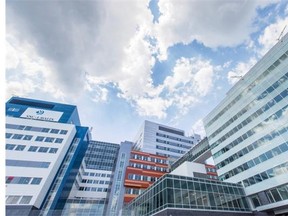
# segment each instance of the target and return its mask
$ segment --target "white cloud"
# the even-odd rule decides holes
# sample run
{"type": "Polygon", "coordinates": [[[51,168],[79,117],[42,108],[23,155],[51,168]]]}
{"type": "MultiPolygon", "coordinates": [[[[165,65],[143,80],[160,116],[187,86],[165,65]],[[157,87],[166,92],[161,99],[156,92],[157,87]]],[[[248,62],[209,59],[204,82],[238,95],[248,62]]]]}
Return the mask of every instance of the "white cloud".
{"type": "MultiPolygon", "coordinates": [[[[155,64],[157,54],[163,60],[167,57],[167,48],[177,43],[187,44],[196,39],[208,47],[231,46],[239,44],[248,39],[252,29],[252,22],[255,15],[255,8],[269,4],[252,1],[243,2],[222,0],[214,3],[203,1],[183,1],[179,2],[159,0],[159,7],[162,14],[159,18],[159,23],[153,24],[153,17],[148,7],[149,1],[85,1],[80,3],[76,1],[55,1],[42,3],[41,7],[33,1],[22,3],[8,2],[7,8],[7,95],[18,91],[24,94],[39,92],[48,93],[62,100],[69,98],[76,100],[84,93],[89,95],[91,99],[97,102],[104,102],[108,100],[110,87],[118,91],[118,97],[123,98],[134,106],[139,114],[145,116],[155,116],[159,118],[166,118],[168,108],[175,107],[180,115],[184,115],[193,106],[200,102],[202,98],[209,94],[217,77],[214,72],[219,70],[219,66],[215,66],[205,59],[195,58],[181,58],[177,60],[170,76],[166,77],[162,85],[154,86],[152,78],[152,69],[155,64]],[[149,38],[156,39],[156,45],[150,42],[149,38]],[[17,69],[16,77],[12,71],[17,69]]],[[[241,73],[245,68],[244,62],[231,71],[236,74],[241,73]]],[[[229,66],[229,62],[223,66],[229,66]]]]}
{"type": "Polygon", "coordinates": [[[233,85],[234,84],[240,80],[256,63],[258,61],[253,57],[249,59],[248,62],[239,62],[236,66],[235,68],[228,72],[227,78],[228,78],[229,83],[233,85]]]}
{"type": "Polygon", "coordinates": [[[138,113],[142,116],[155,116],[161,119],[165,118],[167,115],[166,111],[169,106],[171,105],[171,101],[167,100],[157,97],[153,98],[141,98],[136,101],[137,105],[137,109],[138,113]]]}
{"type": "MultiPolygon", "coordinates": [[[[176,62],[171,75],[166,77],[162,85],[156,87],[152,85],[151,74],[147,65],[146,68],[136,61],[135,66],[143,68],[142,73],[138,73],[134,75],[130,74],[127,78],[123,78],[123,80],[118,82],[121,93],[119,96],[124,98],[129,101],[135,106],[138,113],[143,116],[152,116],[160,118],[166,118],[168,108],[173,107],[177,108],[177,115],[184,115],[188,112],[190,108],[194,106],[200,102],[202,97],[206,96],[212,89],[214,79],[213,67],[209,61],[197,58],[179,58],[176,62]],[[130,81],[134,84],[132,85],[129,81],[130,81]]],[[[131,69],[128,71],[136,71],[131,69]]],[[[144,47],[141,48],[143,51],[144,47]]]]}
{"type": "Polygon", "coordinates": [[[283,29],[284,31],[282,36],[284,36],[288,31],[288,17],[287,17],[283,19],[282,18],[278,18],[275,23],[268,25],[264,30],[263,34],[259,37],[258,41],[262,48],[258,51],[260,56],[262,56],[267,53],[267,51],[271,49],[278,41],[280,35],[283,29]],[[286,25],[286,29],[285,27],[286,25]]]}
{"type": "Polygon", "coordinates": [[[17,55],[17,51],[16,50],[14,46],[13,48],[13,45],[7,42],[6,43],[6,54],[7,52],[6,59],[6,68],[9,69],[13,69],[17,68],[17,67],[19,63],[19,59],[17,55]]]}
{"type": "Polygon", "coordinates": [[[190,133],[194,134],[195,133],[200,135],[202,139],[205,137],[206,137],[206,132],[204,126],[203,121],[204,120],[200,119],[196,121],[193,125],[190,131],[190,133]]]}
{"type": "Polygon", "coordinates": [[[15,38],[12,34],[8,34],[6,44],[7,49],[6,62],[7,67],[6,76],[6,99],[14,95],[21,96],[25,96],[28,94],[34,93],[37,91],[44,93],[49,93],[55,98],[60,99],[64,99],[64,94],[57,86],[55,77],[53,75],[55,72],[51,66],[48,61],[38,55],[33,46],[25,41],[15,38]],[[16,57],[11,57],[14,53],[16,57]]]}
{"type": "Polygon", "coordinates": [[[209,1],[191,1],[181,0],[177,1],[167,0],[159,0],[158,4],[161,15],[159,18],[159,22],[155,27],[155,36],[158,40],[158,44],[160,51],[159,58],[163,60],[167,59],[167,49],[175,44],[179,43],[188,44],[194,40],[196,40],[208,47],[215,48],[222,46],[236,46],[248,40],[250,35],[255,29],[252,24],[257,14],[256,9],[257,7],[264,7],[276,1],[233,1],[229,0],[209,1]]]}

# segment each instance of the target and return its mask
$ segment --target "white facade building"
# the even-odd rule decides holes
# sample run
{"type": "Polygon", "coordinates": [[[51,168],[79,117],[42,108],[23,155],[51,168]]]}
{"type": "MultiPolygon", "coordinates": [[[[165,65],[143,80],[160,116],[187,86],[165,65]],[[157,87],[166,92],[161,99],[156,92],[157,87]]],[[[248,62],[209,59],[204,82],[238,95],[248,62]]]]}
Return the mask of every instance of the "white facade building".
{"type": "Polygon", "coordinates": [[[41,121],[41,122],[29,119],[9,117],[6,117],[6,205],[31,205],[39,209],[43,201],[59,168],[76,132],[75,125],[53,122],[41,121]]]}
{"type": "Polygon", "coordinates": [[[153,122],[145,120],[138,133],[134,141],[134,148],[148,153],[160,155],[169,157],[169,160],[173,162],[180,157],[185,153],[194,145],[200,141],[200,135],[196,134],[192,136],[185,136],[184,131],[179,129],[167,126],[153,122]]]}
{"type": "Polygon", "coordinates": [[[254,209],[260,211],[269,211],[273,210],[276,213],[288,212],[288,99],[288,34],[283,39],[276,44],[228,93],[226,97],[204,120],[204,124],[214,160],[217,167],[220,180],[233,183],[242,183],[254,209]]]}

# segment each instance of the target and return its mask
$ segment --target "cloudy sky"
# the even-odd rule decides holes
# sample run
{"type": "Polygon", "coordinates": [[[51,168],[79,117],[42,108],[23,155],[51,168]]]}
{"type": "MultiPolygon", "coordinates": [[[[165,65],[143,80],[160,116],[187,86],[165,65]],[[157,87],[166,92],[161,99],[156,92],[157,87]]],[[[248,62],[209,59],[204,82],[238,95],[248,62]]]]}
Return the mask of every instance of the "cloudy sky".
{"type": "Polygon", "coordinates": [[[284,0],[176,0],[120,0],[116,1],[92,0],[61,1],[9,0],[6,5],[6,101],[13,95],[78,105],[82,125],[93,127],[93,139],[118,143],[125,140],[133,140],[140,126],[145,119],[184,129],[189,136],[194,132],[204,135],[202,120],[225,96],[227,92],[238,80],[237,76],[244,75],[276,42],[284,28],[284,35],[288,29],[288,3],[284,0]]]}

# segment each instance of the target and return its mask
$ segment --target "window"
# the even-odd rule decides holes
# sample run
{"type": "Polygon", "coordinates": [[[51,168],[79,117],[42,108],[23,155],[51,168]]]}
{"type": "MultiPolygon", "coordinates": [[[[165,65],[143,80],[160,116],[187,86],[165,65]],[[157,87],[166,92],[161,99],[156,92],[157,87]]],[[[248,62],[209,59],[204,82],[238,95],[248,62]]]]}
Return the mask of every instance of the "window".
{"type": "Polygon", "coordinates": [[[56,138],[55,143],[62,143],[63,141],[63,139],[61,138],[56,138]]]}
{"type": "Polygon", "coordinates": [[[28,151],[35,152],[37,151],[38,147],[36,146],[30,146],[28,150],[28,151]]]}
{"type": "Polygon", "coordinates": [[[8,196],[8,198],[6,200],[6,204],[17,204],[18,200],[19,202],[20,196],[8,196]]]}
{"type": "Polygon", "coordinates": [[[279,187],[278,190],[281,195],[283,199],[284,200],[288,199],[288,189],[287,185],[285,186],[286,185],[279,187]]]}
{"type": "Polygon", "coordinates": [[[42,178],[33,178],[31,184],[37,185],[41,183],[42,178]]]}
{"type": "Polygon", "coordinates": [[[62,130],[61,129],[60,134],[65,134],[63,135],[67,134],[68,131],[66,130],[62,130]]]}
{"type": "Polygon", "coordinates": [[[48,128],[42,128],[42,129],[41,133],[42,132],[48,133],[50,129],[48,128]]]}
{"type": "Polygon", "coordinates": [[[23,139],[21,138],[25,135],[21,134],[14,134],[12,138],[13,139],[23,139]]]}
{"type": "Polygon", "coordinates": [[[36,141],[42,142],[44,139],[44,137],[42,136],[37,136],[35,140],[36,141]]]}
{"type": "Polygon", "coordinates": [[[6,133],[5,136],[6,140],[7,139],[11,138],[12,134],[13,133],[6,133]]]}
{"type": "Polygon", "coordinates": [[[26,146],[24,145],[17,145],[17,148],[16,146],[15,151],[23,151],[24,150],[26,146]]]}
{"type": "Polygon", "coordinates": [[[30,177],[20,177],[20,179],[18,183],[19,184],[29,184],[29,183],[31,179],[30,177]]]}
{"type": "Polygon", "coordinates": [[[6,182],[5,183],[9,184],[11,182],[13,182],[11,181],[15,178],[13,176],[10,176],[6,177],[6,182]]]}
{"type": "Polygon", "coordinates": [[[256,196],[252,196],[251,199],[252,202],[255,208],[262,205],[261,204],[259,197],[257,196],[259,195],[254,195],[256,196]]]}
{"type": "Polygon", "coordinates": [[[44,142],[48,142],[52,143],[55,139],[55,138],[50,137],[46,137],[44,142]]]}
{"type": "Polygon", "coordinates": [[[45,147],[40,147],[38,151],[39,152],[43,152],[43,153],[47,152],[49,148],[45,147]]]}
{"type": "Polygon", "coordinates": [[[17,108],[11,107],[7,110],[13,112],[17,112],[21,109],[17,108]]]}
{"type": "Polygon", "coordinates": [[[33,136],[31,135],[25,135],[23,139],[24,140],[31,140],[33,136]]]}
{"type": "Polygon", "coordinates": [[[32,198],[32,196],[23,196],[19,203],[20,204],[29,204],[32,198]]]}
{"type": "Polygon", "coordinates": [[[29,131],[33,128],[30,126],[26,126],[24,130],[29,131]]]}
{"type": "Polygon", "coordinates": [[[281,201],[281,198],[279,193],[276,188],[271,190],[270,190],[272,195],[273,195],[274,198],[276,202],[281,201]]]}
{"type": "Polygon", "coordinates": [[[25,167],[43,168],[48,168],[50,164],[50,162],[31,161],[19,160],[13,160],[7,159],[6,162],[6,166],[10,166],[25,167]]]}
{"type": "Polygon", "coordinates": [[[95,191],[93,192],[97,191],[97,188],[93,187],[92,186],[91,191],[95,191]]]}
{"type": "Polygon", "coordinates": [[[59,149],[55,148],[50,148],[49,153],[55,153],[53,154],[57,153],[57,150],[59,149]]]}
{"type": "Polygon", "coordinates": [[[51,129],[50,133],[58,134],[60,130],[58,129],[51,129]]]}
{"type": "Polygon", "coordinates": [[[13,150],[14,149],[16,145],[12,144],[6,144],[6,148],[5,146],[6,150],[13,150]]]}

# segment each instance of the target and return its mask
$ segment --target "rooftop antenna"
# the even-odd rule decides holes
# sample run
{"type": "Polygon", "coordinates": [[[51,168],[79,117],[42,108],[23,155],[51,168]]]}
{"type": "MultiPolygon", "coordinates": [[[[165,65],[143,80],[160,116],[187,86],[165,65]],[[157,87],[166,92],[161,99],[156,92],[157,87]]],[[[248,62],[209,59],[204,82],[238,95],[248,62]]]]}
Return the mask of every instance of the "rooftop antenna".
{"type": "Polygon", "coordinates": [[[233,75],[235,76],[230,76],[230,78],[238,78],[243,80],[243,76],[241,75],[233,75]]]}
{"type": "MultiPolygon", "coordinates": [[[[281,39],[283,34],[285,30],[287,25],[285,25],[279,36],[277,40],[278,41],[281,39]]],[[[281,41],[282,43],[282,40],[281,41]]]]}

